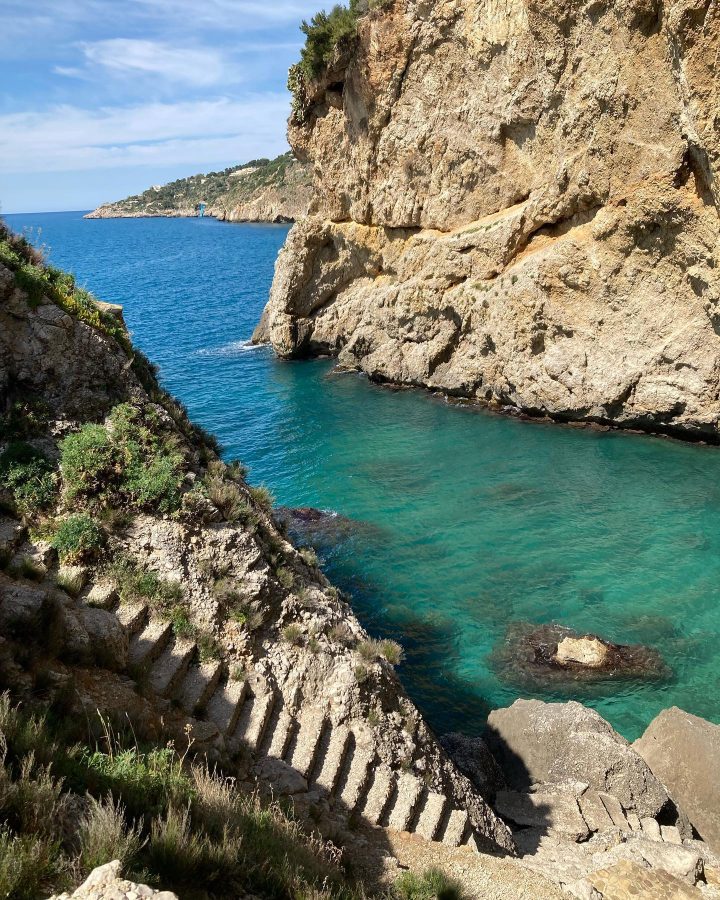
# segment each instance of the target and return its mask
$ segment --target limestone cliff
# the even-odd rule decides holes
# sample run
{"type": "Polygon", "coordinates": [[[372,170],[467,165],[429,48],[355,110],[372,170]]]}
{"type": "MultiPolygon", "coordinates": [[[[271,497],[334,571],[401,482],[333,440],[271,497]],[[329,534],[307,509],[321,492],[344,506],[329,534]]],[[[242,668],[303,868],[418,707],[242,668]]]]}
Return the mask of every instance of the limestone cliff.
{"type": "Polygon", "coordinates": [[[428,387],[452,395],[565,420],[589,420],[717,439],[720,410],[720,296],[718,226],[720,151],[717,112],[719,78],[714,61],[720,48],[720,9],[714,0],[645,0],[629,3],[528,0],[395,0],[361,18],[356,40],[342,42],[323,75],[299,85],[289,136],[296,156],[313,164],[316,193],[310,216],[295,227],[278,263],[273,291],[255,339],[270,341],[281,356],[329,353],[376,379],[428,387]]]}
{"type": "Polygon", "coordinates": [[[228,221],[245,222],[290,222],[302,217],[307,213],[311,197],[311,177],[308,167],[300,163],[289,152],[273,160],[258,160],[224,170],[177,180],[166,185],[153,187],[142,193],[114,203],[104,204],[85,217],[91,219],[102,218],[197,217],[200,202],[206,204],[205,215],[228,221]]]}

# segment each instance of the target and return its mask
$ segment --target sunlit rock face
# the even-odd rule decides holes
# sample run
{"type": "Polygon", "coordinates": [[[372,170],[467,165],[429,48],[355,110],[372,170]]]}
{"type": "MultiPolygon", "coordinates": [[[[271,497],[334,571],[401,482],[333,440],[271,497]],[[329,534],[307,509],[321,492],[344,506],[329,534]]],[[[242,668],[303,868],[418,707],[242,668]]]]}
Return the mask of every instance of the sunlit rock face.
{"type": "Polygon", "coordinates": [[[377,379],[414,385],[560,419],[591,420],[717,438],[720,407],[718,216],[720,149],[716,112],[718,77],[713,65],[720,41],[719,12],[712,2],[549,3],[544,0],[397,0],[363,19],[356,48],[339,53],[324,78],[309,87],[306,102],[290,122],[290,140],[297,155],[313,164],[316,192],[310,216],[296,226],[279,260],[271,298],[255,338],[270,341],[281,356],[328,353],[377,379]]]}

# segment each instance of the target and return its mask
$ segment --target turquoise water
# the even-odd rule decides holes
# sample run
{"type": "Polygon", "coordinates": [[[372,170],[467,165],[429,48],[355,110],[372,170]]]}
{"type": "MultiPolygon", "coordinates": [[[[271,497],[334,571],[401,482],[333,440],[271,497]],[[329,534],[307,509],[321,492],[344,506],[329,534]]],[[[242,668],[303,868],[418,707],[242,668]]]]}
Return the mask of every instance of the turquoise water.
{"type": "Polygon", "coordinates": [[[622,642],[641,642],[659,648],[673,672],[662,684],[620,683],[534,693],[547,699],[574,697],[592,704],[630,739],[638,735],[657,712],[673,703],[720,723],[720,450],[621,433],[603,433],[526,422],[450,406],[421,392],[392,392],[352,375],[335,375],[329,361],[280,362],[267,350],[246,345],[269,291],[274,260],[288,230],[283,226],[228,225],[210,220],[84,221],[78,213],[6,217],[14,227],[40,226],[54,263],[73,270],[101,299],[122,303],[136,342],[160,365],[165,385],[187,404],[194,418],[219,435],[228,452],[250,465],[252,481],[268,483],[280,503],[333,509],[367,525],[325,556],[329,575],[352,594],[355,609],[372,634],[397,636],[408,654],[400,670],[409,691],[436,730],[480,731],[488,709],[513,702],[519,690],[503,679],[488,658],[513,622],[556,622],[622,642]]]}

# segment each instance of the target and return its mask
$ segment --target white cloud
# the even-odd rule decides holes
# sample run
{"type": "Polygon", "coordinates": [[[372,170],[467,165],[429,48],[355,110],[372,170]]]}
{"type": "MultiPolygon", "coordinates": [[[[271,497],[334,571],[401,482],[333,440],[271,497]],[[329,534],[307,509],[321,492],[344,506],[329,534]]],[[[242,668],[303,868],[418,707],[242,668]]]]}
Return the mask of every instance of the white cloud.
{"type": "Polygon", "coordinates": [[[89,62],[117,73],[136,74],[158,77],[170,82],[199,86],[207,86],[218,83],[222,79],[228,81],[228,69],[224,64],[221,54],[210,48],[180,48],[156,41],[115,38],[80,45],[89,62]]]}
{"type": "Polygon", "coordinates": [[[75,78],[83,78],[86,74],[85,70],[75,67],[54,66],[53,73],[66,77],[75,78]]]}
{"type": "Polygon", "coordinates": [[[221,99],[172,104],[155,103],[131,107],[116,107],[91,111],[69,106],[58,107],[48,111],[0,115],[0,173],[56,172],[149,165],[184,164],[200,170],[205,163],[224,159],[240,162],[253,156],[281,152],[285,145],[285,123],[288,113],[288,100],[286,94],[267,94],[248,97],[242,100],[221,99]]]}

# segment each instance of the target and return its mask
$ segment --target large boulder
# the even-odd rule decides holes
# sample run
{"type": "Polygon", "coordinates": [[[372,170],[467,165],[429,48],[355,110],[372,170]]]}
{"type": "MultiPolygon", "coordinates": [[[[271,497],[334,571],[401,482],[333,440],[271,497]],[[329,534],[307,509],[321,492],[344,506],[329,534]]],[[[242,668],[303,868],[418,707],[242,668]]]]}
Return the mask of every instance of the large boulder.
{"type": "Polygon", "coordinates": [[[672,804],[664,787],[639,755],[597,712],[573,701],[566,703],[547,703],[536,700],[517,700],[511,707],[493,711],[488,718],[487,742],[491,752],[502,768],[509,785],[517,790],[524,791],[536,784],[578,781],[615,796],[626,809],[635,809],[640,816],[656,817],[665,807],[672,815],[672,804]]]}
{"type": "Polygon", "coordinates": [[[674,707],[660,713],[651,723],[642,737],[633,744],[633,749],[642,757],[656,777],[660,779],[684,811],[699,834],[715,851],[720,853],[720,726],[674,707]]]}

